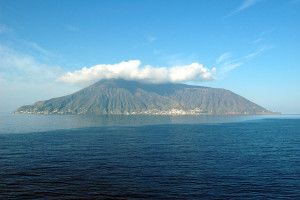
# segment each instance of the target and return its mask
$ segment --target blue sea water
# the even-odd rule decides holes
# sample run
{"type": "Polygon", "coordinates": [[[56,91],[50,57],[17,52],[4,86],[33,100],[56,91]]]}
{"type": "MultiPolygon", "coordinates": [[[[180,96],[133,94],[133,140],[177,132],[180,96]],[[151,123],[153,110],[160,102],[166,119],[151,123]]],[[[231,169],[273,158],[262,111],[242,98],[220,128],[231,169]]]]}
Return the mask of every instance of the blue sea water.
{"type": "Polygon", "coordinates": [[[100,116],[56,115],[0,115],[0,199],[300,199],[300,116],[176,116],[100,116]]]}

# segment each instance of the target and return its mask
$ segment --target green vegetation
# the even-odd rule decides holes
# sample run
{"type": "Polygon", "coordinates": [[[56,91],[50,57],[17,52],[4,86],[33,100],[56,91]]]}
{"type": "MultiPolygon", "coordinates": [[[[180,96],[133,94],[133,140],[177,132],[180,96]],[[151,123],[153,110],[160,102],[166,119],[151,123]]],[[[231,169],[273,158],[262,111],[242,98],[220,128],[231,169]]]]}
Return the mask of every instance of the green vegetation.
{"type": "Polygon", "coordinates": [[[128,81],[120,79],[114,79],[110,80],[103,80],[96,83],[73,94],[44,101],[36,102],[35,104],[23,106],[13,113],[51,114],[143,114],[172,115],[195,114],[227,115],[234,114],[273,114],[273,113],[254,103],[230,91],[223,89],[219,89],[181,84],[174,84],[170,83],[162,84],[150,84],[133,81],[128,81]]]}

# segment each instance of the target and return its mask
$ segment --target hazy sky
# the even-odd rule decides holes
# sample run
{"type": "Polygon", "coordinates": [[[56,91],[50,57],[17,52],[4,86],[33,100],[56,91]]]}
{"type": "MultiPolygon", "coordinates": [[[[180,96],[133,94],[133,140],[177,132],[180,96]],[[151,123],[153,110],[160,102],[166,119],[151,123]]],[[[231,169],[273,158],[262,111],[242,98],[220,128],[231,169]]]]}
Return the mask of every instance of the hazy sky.
{"type": "Polygon", "coordinates": [[[229,89],[268,109],[285,113],[300,113],[300,0],[215,0],[177,1],[173,0],[101,1],[60,1],[0,0],[0,112],[10,112],[25,104],[31,104],[37,101],[72,93],[85,86],[103,78],[147,79],[151,82],[177,82],[229,89]]]}

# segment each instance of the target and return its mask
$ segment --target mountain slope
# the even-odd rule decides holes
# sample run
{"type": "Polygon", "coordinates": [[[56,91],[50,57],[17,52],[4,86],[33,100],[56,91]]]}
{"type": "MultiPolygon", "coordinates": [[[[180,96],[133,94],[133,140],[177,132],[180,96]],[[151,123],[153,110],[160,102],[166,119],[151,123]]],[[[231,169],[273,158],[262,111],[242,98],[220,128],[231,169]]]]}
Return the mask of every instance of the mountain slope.
{"type": "Polygon", "coordinates": [[[162,84],[147,84],[134,81],[128,81],[120,79],[114,79],[110,80],[103,80],[96,83],[73,94],[44,101],[39,101],[32,105],[22,106],[13,113],[59,114],[272,114],[272,112],[268,111],[262,107],[228,90],[186,85],[184,84],[174,84],[170,83],[162,84]]]}

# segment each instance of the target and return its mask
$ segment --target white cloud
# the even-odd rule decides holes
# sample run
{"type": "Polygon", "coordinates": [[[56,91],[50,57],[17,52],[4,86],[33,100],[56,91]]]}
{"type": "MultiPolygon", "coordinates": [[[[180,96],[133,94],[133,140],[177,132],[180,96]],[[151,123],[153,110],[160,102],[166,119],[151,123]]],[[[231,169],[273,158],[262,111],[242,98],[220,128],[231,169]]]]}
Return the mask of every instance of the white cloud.
{"type": "Polygon", "coordinates": [[[264,36],[271,33],[275,31],[277,29],[272,28],[274,29],[270,29],[263,31],[260,35],[260,37],[264,36]]]}
{"type": "Polygon", "coordinates": [[[252,43],[256,44],[260,43],[264,40],[264,36],[271,33],[275,31],[275,29],[270,29],[266,30],[262,32],[259,34],[257,39],[252,42],[252,43]]]}
{"type": "Polygon", "coordinates": [[[171,82],[183,82],[187,81],[206,80],[211,80],[213,79],[211,71],[207,68],[205,68],[202,64],[196,63],[192,63],[191,65],[177,66],[169,68],[169,75],[171,82]]]}
{"type": "Polygon", "coordinates": [[[39,53],[40,53],[46,56],[51,56],[51,53],[43,48],[41,47],[37,44],[33,42],[24,41],[24,44],[31,48],[39,53]]]}
{"type": "Polygon", "coordinates": [[[245,0],[238,8],[228,15],[227,16],[227,17],[242,11],[243,10],[249,7],[254,5],[260,1],[261,0],[245,0]]]}
{"type": "Polygon", "coordinates": [[[213,67],[211,71],[212,73],[216,73],[217,70],[216,67],[213,67]]]}
{"type": "Polygon", "coordinates": [[[222,54],[216,61],[217,64],[221,63],[222,61],[226,60],[231,57],[231,53],[227,52],[227,53],[222,54]]]}
{"type": "Polygon", "coordinates": [[[157,41],[157,37],[151,35],[147,35],[148,44],[149,43],[151,43],[155,41],[156,39],[157,41]]]}
{"type": "Polygon", "coordinates": [[[141,43],[134,46],[134,48],[138,48],[144,46],[150,45],[150,44],[155,42],[158,38],[156,36],[150,35],[144,35],[144,36],[146,40],[146,42],[141,43]]]}
{"type": "Polygon", "coordinates": [[[259,0],[245,0],[241,6],[235,11],[238,12],[239,12],[257,3],[259,0]]]}
{"type": "Polygon", "coordinates": [[[264,51],[274,48],[273,46],[263,46],[265,47],[261,47],[256,51],[243,57],[243,59],[250,60],[257,56],[258,56],[264,52],[264,51]]]}
{"type": "Polygon", "coordinates": [[[225,63],[222,67],[220,72],[221,74],[226,73],[244,64],[243,62],[233,63],[232,63],[228,62],[230,63],[225,63]]]}
{"type": "MultiPolygon", "coordinates": [[[[39,100],[43,100],[67,94],[76,91],[78,88],[68,86],[64,84],[55,83],[56,78],[63,74],[59,66],[51,66],[37,61],[36,58],[29,54],[20,53],[16,48],[6,46],[0,43],[0,112],[10,112],[25,104],[31,104],[39,100]]],[[[37,46],[32,46],[32,48],[39,47],[37,46]]]]}
{"type": "Polygon", "coordinates": [[[153,83],[172,82],[200,81],[214,80],[213,74],[216,69],[209,70],[209,69],[198,63],[193,63],[189,65],[174,66],[169,68],[163,67],[153,67],[149,65],[141,68],[141,61],[137,60],[129,60],[131,61],[110,65],[112,64],[103,64],[94,66],[89,68],[85,67],[79,70],[73,72],[69,72],[57,79],[58,82],[62,82],[72,84],[88,85],[99,80],[105,79],[120,78],[128,80],[139,80],[153,83]]]}
{"type": "MultiPolygon", "coordinates": [[[[232,59],[228,59],[231,58],[231,54],[227,53],[222,54],[217,60],[217,64],[219,64],[219,74],[217,75],[223,75],[235,69],[236,68],[241,66],[258,56],[260,56],[263,52],[273,48],[275,47],[270,45],[268,46],[261,46],[254,52],[239,58],[232,59]]],[[[214,72],[214,68],[210,71],[214,72]]]]}
{"type": "Polygon", "coordinates": [[[40,63],[33,58],[32,56],[25,54],[20,53],[11,48],[4,45],[0,44],[0,72],[2,75],[2,79],[9,81],[24,81],[28,82],[33,81],[43,81],[51,79],[53,80],[59,75],[60,71],[60,67],[56,66],[49,66],[45,64],[40,63]]]}

